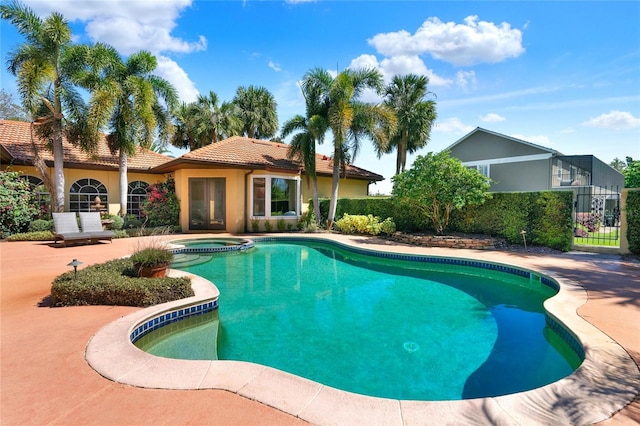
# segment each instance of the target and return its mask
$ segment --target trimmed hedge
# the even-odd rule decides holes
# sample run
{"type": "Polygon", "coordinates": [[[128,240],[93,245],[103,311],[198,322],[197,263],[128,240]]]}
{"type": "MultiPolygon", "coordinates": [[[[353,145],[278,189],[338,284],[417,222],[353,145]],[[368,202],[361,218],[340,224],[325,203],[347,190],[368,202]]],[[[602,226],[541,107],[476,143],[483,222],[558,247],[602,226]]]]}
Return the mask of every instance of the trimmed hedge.
{"type": "Polygon", "coordinates": [[[133,262],[129,259],[119,259],[91,266],[78,271],[76,280],[73,271],[62,274],[53,280],[51,292],[53,306],[102,305],[136,306],[143,307],[180,299],[193,296],[190,279],[186,277],[176,278],[137,278],[133,266],[133,262]]]}
{"type": "Polygon", "coordinates": [[[640,254],[640,191],[629,191],[627,195],[626,204],[627,234],[628,245],[629,251],[635,254],[640,254]]]}
{"type": "MultiPolygon", "coordinates": [[[[564,251],[570,250],[573,237],[572,209],[573,195],[572,191],[543,191],[539,192],[513,193],[493,193],[492,198],[478,206],[466,206],[462,210],[453,212],[448,231],[504,237],[510,243],[523,244],[521,230],[526,231],[527,244],[544,246],[564,251]]],[[[393,197],[372,197],[363,199],[339,199],[335,216],[340,219],[345,212],[351,215],[372,215],[380,217],[391,217],[395,223],[397,230],[404,232],[433,231],[430,223],[418,220],[413,214],[411,210],[395,203],[393,197]]],[[[329,200],[323,199],[319,201],[322,218],[327,218],[329,200]]]]}

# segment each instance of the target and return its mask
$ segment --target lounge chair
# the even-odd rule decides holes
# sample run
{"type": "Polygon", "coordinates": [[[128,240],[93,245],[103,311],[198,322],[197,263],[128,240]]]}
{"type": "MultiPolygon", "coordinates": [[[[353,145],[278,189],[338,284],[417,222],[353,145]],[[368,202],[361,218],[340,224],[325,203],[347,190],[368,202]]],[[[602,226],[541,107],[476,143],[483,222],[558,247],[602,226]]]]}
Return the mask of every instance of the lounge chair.
{"type": "Polygon", "coordinates": [[[65,213],[52,213],[55,231],[54,236],[54,242],[57,244],[59,240],[65,247],[67,242],[87,242],[91,241],[91,234],[84,232],[80,232],[75,213],[71,212],[67,212],[65,213]]]}
{"type": "Polygon", "coordinates": [[[79,214],[81,226],[83,233],[89,234],[92,242],[96,242],[100,240],[108,240],[112,242],[112,238],[115,238],[115,233],[111,231],[107,231],[103,230],[103,228],[99,212],[80,212],[79,214]]]}

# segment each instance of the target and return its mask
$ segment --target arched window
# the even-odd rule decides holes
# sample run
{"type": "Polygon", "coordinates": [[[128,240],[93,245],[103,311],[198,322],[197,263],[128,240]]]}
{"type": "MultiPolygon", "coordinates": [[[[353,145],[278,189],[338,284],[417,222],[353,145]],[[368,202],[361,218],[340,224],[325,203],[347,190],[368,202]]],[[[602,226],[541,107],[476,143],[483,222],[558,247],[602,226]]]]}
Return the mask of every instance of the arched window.
{"type": "Polygon", "coordinates": [[[142,217],[141,211],[141,207],[143,203],[147,198],[147,188],[149,184],[143,181],[134,181],[129,183],[128,187],[127,198],[127,214],[137,215],[138,219],[142,217]]]}
{"type": "Polygon", "coordinates": [[[91,178],[87,178],[85,179],[81,179],[73,183],[70,188],[69,209],[72,212],[101,211],[106,212],[108,204],[108,195],[106,187],[99,181],[91,178]],[[96,206],[96,197],[99,197],[100,206],[96,206]]]}
{"type": "Polygon", "coordinates": [[[47,188],[44,184],[43,180],[38,177],[30,175],[21,175],[21,178],[26,179],[29,183],[31,191],[35,194],[38,204],[38,205],[43,213],[48,212],[51,202],[51,198],[49,192],[47,188]]]}

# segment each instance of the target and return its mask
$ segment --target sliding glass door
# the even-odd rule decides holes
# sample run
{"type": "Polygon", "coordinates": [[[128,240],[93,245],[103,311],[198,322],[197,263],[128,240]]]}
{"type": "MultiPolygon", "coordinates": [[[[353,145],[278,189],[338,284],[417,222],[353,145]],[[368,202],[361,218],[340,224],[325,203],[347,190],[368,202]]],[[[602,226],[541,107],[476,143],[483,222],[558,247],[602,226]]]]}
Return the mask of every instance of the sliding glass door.
{"type": "Polygon", "coordinates": [[[226,210],[225,205],[226,183],[225,178],[191,178],[189,181],[189,230],[226,230],[226,210]]]}

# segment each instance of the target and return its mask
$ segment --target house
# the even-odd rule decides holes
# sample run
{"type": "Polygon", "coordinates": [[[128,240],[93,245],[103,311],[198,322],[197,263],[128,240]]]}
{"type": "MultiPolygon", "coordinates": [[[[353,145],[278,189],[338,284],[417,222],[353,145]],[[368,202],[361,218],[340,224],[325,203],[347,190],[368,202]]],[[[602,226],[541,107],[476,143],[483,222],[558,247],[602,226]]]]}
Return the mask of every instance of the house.
{"type": "MultiPolygon", "coordinates": [[[[300,162],[287,158],[288,145],[236,136],[195,150],[175,159],[141,148],[129,160],[127,214],[140,214],[140,204],[146,197],[147,185],[166,180],[169,174],[173,175],[176,186],[176,194],[180,204],[180,224],[183,231],[213,231],[244,232],[251,229],[251,221],[270,221],[274,227],[279,220],[295,228],[296,222],[308,207],[307,201],[312,197],[310,180],[300,162]]],[[[97,195],[108,213],[115,214],[119,209],[119,176],[117,155],[111,154],[103,137],[95,153],[88,154],[64,140],[66,211],[90,211],[94,201],[97,195]]],[[[31,141],[31,123],[0,120],[0,165],[2,170],[9,168],[23,172],[45,203],[48,196],[34,165],[34,153],[31,141]]],[[[363,197],[368,195],[370,184],[384,179],[381,175],[348,164],[340,182],[339,197],[363,197]]],[[[332,159],[322,155],[316,155],[319,197],[330,197],[332,173],[332,159]]],[[[53,176],[53,158],[44,141],[37,139],[33,141],[53,176]]]]}
{"type": "Polygon", "coordinates": [[[575,207],[577,212],[594,212],[604,215],[619,208],[620,193],[624,185],[624,175],[592,155],[564,155],[555,150],[478,127],[447,148],[452,156],[459,159],[465,166],[475,168],[492,180],[491,192],[509,192],[559,190],[566,190],[570,189],[574,191],[575,207]]]}
{"type": "Polygon", "coordinates": [[[592,155],[563,155],[558,151],[478,127],[448,147],[452,157],[458,158],[466,166],[475,168],[493,180],[491,191],[496,192],[525,191],[536,191],[558,189],[564,189],[568,186],[595,186],[605,188],[617,187],[621,190],[624,185],[624,175],[592,155]]]}

